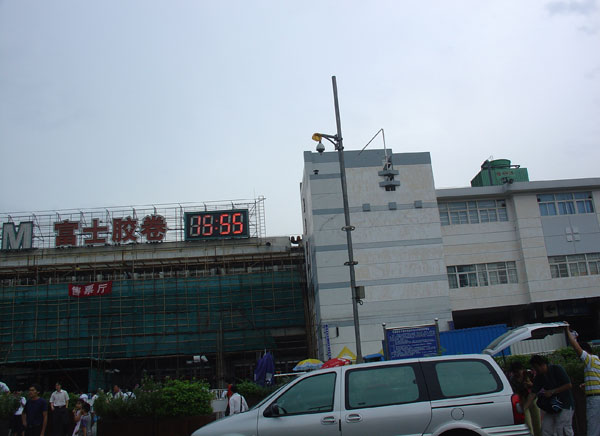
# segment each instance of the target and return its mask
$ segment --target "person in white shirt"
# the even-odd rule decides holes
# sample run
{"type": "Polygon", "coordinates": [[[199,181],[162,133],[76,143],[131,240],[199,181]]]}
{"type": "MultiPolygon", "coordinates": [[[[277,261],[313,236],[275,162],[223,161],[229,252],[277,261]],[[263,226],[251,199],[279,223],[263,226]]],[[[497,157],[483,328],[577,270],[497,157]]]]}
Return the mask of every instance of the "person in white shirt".
{"type": "Polygon", "coordinates": [[[6,384],[4,382],[0,381],[0,393],[6,393],[10,392],[10,390],[6,384]]]}
{"type": "Polygon", "coordinates": [[[57,382],[55,386],[56,390],[51,394],[50,401],[50,407],[52,412],[53,434],[56,436],[65,436],[68,432],[69,422],[69,418],[67,410],[68,406],[69,398],[67,391],[62,390],[61,383],[57,382]]]}
{"type": "Polygon", "coordinates": [[[91,408],[91,412],[93,415],[94,411],[93,407],[96,400],[99,396],[99,394],[103,393],[103,390],[99,388],[98,388],[94,394],[91,398],[89,402],[91,408]]]}
{"type": "Polygon", "coordinates": [[[103,391],[101,388],[97,388],[96,392],[91,398],[89,403],[91,408],[90,410],[91,420],[92,424],[90,433],[93,435],[97,434],[96,433],[96,428],[97,416],[95,413],[94,408],[94,404],[97,399],[98,399],[99,395],[103,393],[103,391]]]}
{"type": "Polygon", "coordinates": [[[232,385],[231,389],[233,393],[229,400],[229,415],[241,413],[246,411],[249,409],[246,400],[242,395],[238,393],[237,387],[236,385],[232,385]]]}
{"type": "Polygon", "coordinates": [[[75,424],[75,427],[72,433],[72,436],[77,436],[78,433],[80,428],[80,422],[82,414],[84,400],[80,398],[76,403],[75,409],[73,411],[73,420],[75,424]]]}
{"type": "Polygon", "coordinates": [[[14,394],[20,398],[19,407],[17,411],[13,414],[11,425],[11,431],[12,431],[11,435],[18,436],[23,436],[24,430],[22,420],[22,415],[26,401],[25,397],[22,396],[22,392],[18,391],[14,394]]]}
{"type": "Polygon", "coordinates": [[[115,399],[120,398],[124,398],[124,394],[118,385],[114,385],[113,388],[112,398],[115,399]]]}

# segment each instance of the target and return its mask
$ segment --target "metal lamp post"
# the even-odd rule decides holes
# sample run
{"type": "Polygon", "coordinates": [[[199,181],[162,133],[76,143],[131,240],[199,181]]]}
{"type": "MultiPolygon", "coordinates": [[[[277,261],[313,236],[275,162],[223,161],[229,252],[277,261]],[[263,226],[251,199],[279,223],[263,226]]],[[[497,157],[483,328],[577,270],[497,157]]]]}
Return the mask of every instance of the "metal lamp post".
{"type": "Polygon", "coordinates": [[[352,295],[352,305],[356,347],[356,362],[360,364],[363,360],[361,347],[359,317],[358,312],[358,300],[354,266],[358,263],[354,259],[351,232],[356,228],[350,224],[350,214],[348,202],[345,162],[344,160],[343,145],[337,90],[336,77],[332,76],[333,93],[337,128],[337,135],[332,135],[317,133],[313,134],[312,139],[318,141],[317,150],[320,154],[326,150],[322,142],[323,137],[333,144],[338,153],[343,204],[345,220],[345,226],[341,229],[346,232],[347,239],[348,259],[345,265],[349,266],[350,278],[350,283],[352,295]]]}

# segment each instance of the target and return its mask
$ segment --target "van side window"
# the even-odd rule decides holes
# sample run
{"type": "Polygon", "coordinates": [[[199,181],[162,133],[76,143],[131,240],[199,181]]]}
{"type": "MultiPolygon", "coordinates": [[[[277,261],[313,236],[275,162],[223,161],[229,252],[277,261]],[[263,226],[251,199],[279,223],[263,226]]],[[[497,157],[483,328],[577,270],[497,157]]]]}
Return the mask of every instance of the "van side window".
{"type": "Polygon", "coordinates": [[[333,410],[336,378],[336,372],[331,372],[303,379],[297,383],[281,395],[276,401],[277,405],[284,409],[286,415],[326,412],[333,410]]]}
{"type": "Polygon", "coordinates": [[[346,371],[346,409],[351,409],[382,406],[414,402],[423,400],[422,390],[423,383],[419,383],[419,378],[420,369],[412,365],[399,365],[395,366],[389,366],[373,367],[346,371]]]}
{"type": "Polygon", "coordinates": [[[453,360],[427,363],[426,375],[428,383],[432,379],[437,381],[437,386],[430,386],[432,393],[432,399],[449,398],[465,396],[486,394],[502,390],[503,386],[498,376],[491,366],[487,362],[480,360],[453,360]],[[430,371],[435,372],[435,377],[427,376],[430,371]]]}

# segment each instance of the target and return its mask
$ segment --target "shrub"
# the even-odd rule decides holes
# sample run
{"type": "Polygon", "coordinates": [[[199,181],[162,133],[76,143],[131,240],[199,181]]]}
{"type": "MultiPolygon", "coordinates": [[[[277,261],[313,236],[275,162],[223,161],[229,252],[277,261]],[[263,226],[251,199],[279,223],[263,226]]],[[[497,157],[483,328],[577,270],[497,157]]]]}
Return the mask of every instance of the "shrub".
{"type": "Polygon", "coordinates": [[[161,405],[162,399],[161,389],[162,385],[151,378],[145,378],[142,383],[142,386],[134,391],[136,397],[135,399],[137,407],[135,412],[136,416],[145,417],[149,417],[154,415],[156,410],[158,410],[161,405]]]}
{"type": "MultiPolygon", "coordinates": [[[[577,355],[574,349],[570,347],[566,347],[557,350],[549,354],[545,354],[551,364],[557,364],[562,366],[569,376],[574,386],[578,385],[584,381],[583,373],[584,369],[583,363],[577,355]]],[[[504,358],[500,357],[496,357],[496,360],[506,373],[508,373],[511,363],[515,361],[519,361],[527,368],[531,368],[529,361],[532,355],[514,355],[504,358]]],[[[594,354],[598,355],[598,349],[594,349],[594,354]]]]}
{"type": "Polygon", "coordinates": [[[161,384],[151,379],[145,379],[141,388],[135,390],[136,398],[112,398],[107,394],[101,393],[94,404],[94,411],[104,419],[118,420],[133,417],[175,417],[207,415],[212,413],[211,402],[213,396],[210,392],[208,384],[200,381],[174,380],[169,380],[161,384]]]}
{"type": "Polygon", "coordinates": [[[79,395],[70,392],[68,393],[69,399],[69,409],[71,410],[75,409],[77,401],[79,400],[79,395]]]}
{"type": "Polygon", "coordinates": [[[574,349],[570,348],[562,348],[550,354],[548,358],[551,364],[557,364],[563,367],[569,376],[573,384],[574,385],[578,385],[583,382],[584,364],[577,355],[574,349]]]}
{"type": "Polygon", "coordinates": [[[295,377],[282,377],[277,379],[277,383],[274,385],[265,387],[258,385],[253,382],[245,380],[237,384],[238,392],[245,397],[250,407],[257,404],[276,390],[295,379],[295,377]]]}
{"type": "Polygon", "coordinates": [[[214,396],[210,393],[208,384],[200,381],[176,380],[168,380],[163,386],[160,391],[161,403],[155,412],[159,417],[195,416],[212,414],[211,401],[214,396]]]}
{"type": "Polygon", "coordinates": [[[510,370],[510,368],[513,362],[519,362],[526,368],[530,368],[529,359],[532,357],[529,355],[510,355],[512,356],[500,357],[495,357],[496,361],[507,375],[510,370]]]}
{"type": "Polygon", "coordinates": [[[19,407],[19,398],[10,393],[0,393],[0,419],[8,420],[12,417],[19,407]]]}
{"type": "Polygon", "coordinates": [[[260,399],[264,398],[270,394],[274,390],[273,387],[266,387],[258,385],[253,382],[245,380],[236,385],[239,393],[243,396],[247,398],[251,398],[260,399]]]}
{"type": "Polygon", "coordinates": [[[124,419],[135,416],[139,416],[137,409],[136,400],[120,398],[113,398],[105,393],[101,393],[95,401],[94,404],[94,412],[103,418],[117,420],[124,419]]]}

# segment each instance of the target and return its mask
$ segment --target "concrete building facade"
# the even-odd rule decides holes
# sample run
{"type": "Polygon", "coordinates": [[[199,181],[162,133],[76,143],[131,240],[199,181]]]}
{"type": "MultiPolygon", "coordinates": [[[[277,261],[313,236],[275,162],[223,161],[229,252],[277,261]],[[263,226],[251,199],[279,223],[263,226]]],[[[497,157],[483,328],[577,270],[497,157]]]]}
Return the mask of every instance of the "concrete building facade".
{"type": "Polygon", "coordinates": [[[600,200],[600,178],[586,179],[522,182],[497,186],[437,190],[443,234],[445,260],[450,276],[456,276],[448,285],[457,287],[451,290],[451,303],[456,327],[478,325],[483,320],[504,322],[514,325],[573,317],[577,317],[582,329],[598,330],[598,298],[600,294],[600,277],[597,272],[600,247],[600,233],[599,216],[596,206],[600,200]],[[498,221],[482,222],[447,222],[446,216],[454,208],[454,217],[459,208],[473,203],[487,213],[497,212],[498,221]],[[494,270],[493,286],[489,276],[486,284],[470,283],[468,276],[473,265],[482,277],[494,270]],[[498,281],[498,273],[509,277],[498,281]]]}
{"type": "MultiPolygon", "coordinates": [[[[357,286],[365,286],[365,296],[359,309],[363,355],[382,350],[382,322],[389,326],[410,326],[433,323],[437,319],[441,330],[502,323],[512,325],[568,318],[593,334],[591,326],[597,327],[600,296],[600,218],[596,206],[600,200],[600,178],[535,182],[506,180],[502,185],[436,190],[429,153],[394,153],[382,150],[345,151],[348,192],[353,238],[357,286]]],[[[348,258],[345,233],[338,158],[335,152],[321,154],[305,152],[301,193],[308,286],[314,302],[315,332],[321,358],[355,352],[354,329],[348,267],[344,265],[348,258]]]]}
{"type": "MultiPolygon", "coordinates": [[[[428,153],[394,154],[390,162],[382,149],[361,152],[345,152],[347,170],[349,203],[352,223],[356,228],[353,239],[357,286],[365,286],[366,297],[359,308],[363,354],[377,353],[382,349],[382,322],[392,325],[408,325],[431,324],[436,317],[445,326],[451,321],[450,298],[444,258],[443,242],[435,193],[430,157],[428,153]],[[392,172],[398,171],[398,175],[379,176],[384,167],[392,172]],[[380,182],[392,182],[385,186],[380,186],[380,182]]],[[[346,347],[351,353],[355,352],[354,335],[348,267],[343,265],[348,258],[345,232],[340,230],[344,225],[338,158],[336,153],[321,154],[305,152],[305,170],[301,189],[307,271],[309,278],[309,291],[314,293],[316,325],[321,357],[335,356],[346,347]]]]}

